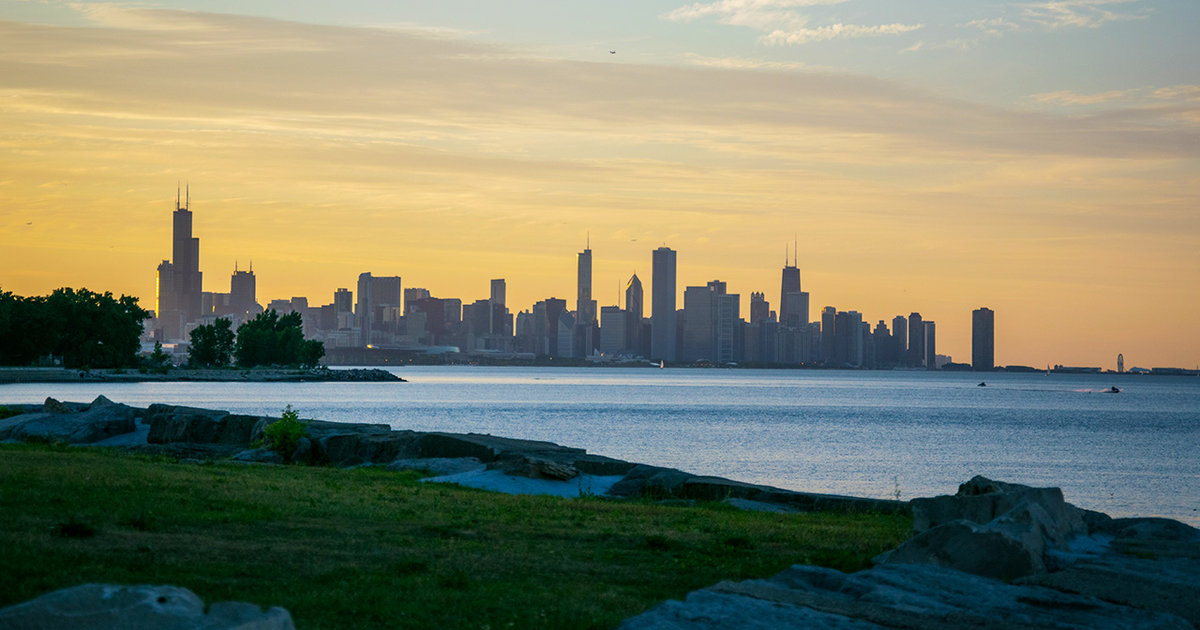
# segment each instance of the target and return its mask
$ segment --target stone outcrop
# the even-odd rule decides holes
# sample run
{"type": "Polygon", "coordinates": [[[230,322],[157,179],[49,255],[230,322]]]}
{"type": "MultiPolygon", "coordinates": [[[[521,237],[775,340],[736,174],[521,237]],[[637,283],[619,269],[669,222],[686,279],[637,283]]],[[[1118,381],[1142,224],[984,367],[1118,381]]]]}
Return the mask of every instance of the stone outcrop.
{"type": "Polygon", "coordinates": [[[188,589],[172,586],[86,584],[49,593],[30,601],[0,610],[0,626],[8,630],[46,630],[64,628],[75,630],[105,630],[119,628],[153,628],[163,630],[292,630],[294,626],[290,614],[284,608],[274,607],[264,611],[257,605],[239,602],[213,603],[206,613],[203,601],[188,589]]]}
{"type": "Polygon", "coordinates": [[[977,477],[961,486],[957,495],[913,500],[914,521],[919,532],[894,550],[880,556],[876,567],[850,575],[826,568],[795,566],[767,580],[721,584],[689,594],[685,600],[668,602],[623,623],[623,629],[673,628],[776,627],[957,629],[962,628],[1200,628],[1200,532],[1184,524],[1164,519],[1113,519],[1069,505],[1058,488],[1034,488],[977,477]]]}
{"type": "Polygon", "coordinates": [[[42,411],[32,411],[5,419],[0,421],[0,440],[10,439],[19,441],[62,442],[73,444],[88,444],[101,441],[114,436],[134,431],[136,427],[137,410],[129,406],[116,404],[101,395],[90,405],[63,403],[48,397],[42,411]]]}
{"type": "Polygon", "coordinates": [[[623,630],[758,628],[881,628],[927,630],[1055,628],[1089,630],[1094,628],[1183,630],[1192,628],[1183,618],[1162,611],[1132,608],[1038,586],[1013,585],[954,570],[927,565],[888,565],[849,575],[831,569],[797,565],[769,579],[724,583],[689,594],[684,601],[669,601],[622,623],[623,630]]]}
{"type": "Polygon", "coordinates": [[[978,476],[961,485],[956,495],[912,500],[915,536],[895,549],[880,556],[877,561],[883,563],[928,564],[952,568],[986,577],[1008,580],[1045,572],[1055,559],[1047,556],[1049,548],[1064,547],[1073,537],[1089,533],[1083,511],[1065,502],[1059,488],[1038,488],[995,481],[978,476]]]}

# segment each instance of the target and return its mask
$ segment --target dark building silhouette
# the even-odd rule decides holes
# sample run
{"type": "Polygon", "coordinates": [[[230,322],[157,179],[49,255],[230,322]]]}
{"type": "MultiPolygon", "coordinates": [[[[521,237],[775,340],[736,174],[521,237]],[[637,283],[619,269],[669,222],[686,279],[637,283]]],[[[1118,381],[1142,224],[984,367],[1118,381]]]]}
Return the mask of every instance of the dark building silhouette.
{"type": "Polygon", "coordinates": [[[625,293],[625,309],[627,321],[625,327],[626,332],[625,347],[625,352],[631,355],[644,355],[648,352],[644,349],[645,341],[643,334],[644,302],[643,288],[640,280],[635,272],[628,281],[625,293]]]}
{"type": "Polygon", "coordinates": [[[781,293],[779,311],[779,321],[781,325],[793,328],[800,328],[809,323],[809,294],[801,290],[801,277],[799,267],[795,264],[785,264],[782,271],[781,286],[781,293]]]}
{"type": "Polygon", "coordinates": [[[925,365],[926,354],[925,349],[925,330],[921,314],[913,311],[908,318],[908,350],[906,363],[910,367],[921,367],[925,365]]]}
{"type": "Polygon", "coordinates": [[[976,371],[989,371],[994,370],[994,313],[991,309],[984,307],[972,311],[972,368],[976,371]]]}
{"type": "Polygon", "coordinates": [[[596,303],[592,298],[592,253],[589,242],[583,251],[578,254],[577,263],[577,295],[573,336],[572,355],[578,357],[585,357],[590,355],[596,347],[596,303]]]}
{"type": "Polygon", "coordinates": [[[904,316],[898,315],[892,319],[892,338],[893,346],[890,358],[894,366],[907,365],[908,337],[908,321],[904,316]]]}
{"type": "Polygon", "coordinates": [[[835,349],[835,336],[837,332],[836,321],[837,312],[835,307],[827,306],[822,309],[821,320],[820,359],[828,364],[835,363],[837,359],[835,349]]]}
{"type": "Polygon", "coordinates": [[[924,333],[923,338],[923,348],[925,355],[924,364],[927,370],[937,370],[936,353],[936,326],[933,320],[922,321],[924,333]]]}
{"type": "Polygon", "coordinates": [[[370,272],[360,274],[357,287],[358,300],[355,314],[360,332],[359,339],[361,346],[374,345],[378,342],[386,341],[382,337],[387,308],[399,310],[402,306],[403,293],[400,276],[383,277],[374,277],[370,272]]]}
{"type": "Polygon", "coordinates": [[[750,324],[754,324],[771,319],[770,303],[765,299],[765,293],[761,292],[752,292],[750,299],[750,324]]]}
{"type": "Polygon", "coordinates": [[[676,270],[677,252],[664,246],[653,251],[652,258],[651,352],[651,360],[675,361],[677,357],[676,346],[676,270]]]}
{"type": "Polygon", "coordinates": [[[163,260],[157,269],[156,314],[158,318],[158,333],[161,338],[169,340],[184,340],[187,324],[197,321],[203,314],[202,275],[199,269],[199,239],[192,236],[193,216],[190,210],[190,189],[181,203],[178,188],[176,204],[172,217],[172,260],[163,260]]]}

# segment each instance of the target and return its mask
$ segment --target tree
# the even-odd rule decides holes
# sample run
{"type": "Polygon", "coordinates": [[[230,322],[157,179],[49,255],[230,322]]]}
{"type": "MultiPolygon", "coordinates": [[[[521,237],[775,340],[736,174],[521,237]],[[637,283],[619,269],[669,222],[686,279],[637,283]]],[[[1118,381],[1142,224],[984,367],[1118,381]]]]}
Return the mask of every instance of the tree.
{"type": "Polygon", "coordinates": [[[230,359],[235,347],[235,335],[231,328],[232,324],[231,320],[227,318],[217,318],[213,324],[198,326],[190,332],[189,358],[188,362],[190,367],[227,367],[230,363],[230,359]]]}
{"type": "Polygon", "coordinates": [[[323,344],[318,341],[306,341],[303,336],[301,315],[295,312],[280,316],[273,310],[268,310],[238,327],[235,354],[237,362],[241,367],[251,367],[259,365],[293,365],[314,366],[324,354],[323,344]]]}
{"type": "Polygon", "coordinates": [[[29,365],[40,356],[49,355],[62,356],[65,367],[124,367],[133,364],[139,351],[143,322],[151,314],[138,306],[137,298],[129,296],[113,297],[111,293],[100,294],[84,289],[59,288],[48,296],[22,297],[0,291],[0,361],[12,365],[29,365]]]}

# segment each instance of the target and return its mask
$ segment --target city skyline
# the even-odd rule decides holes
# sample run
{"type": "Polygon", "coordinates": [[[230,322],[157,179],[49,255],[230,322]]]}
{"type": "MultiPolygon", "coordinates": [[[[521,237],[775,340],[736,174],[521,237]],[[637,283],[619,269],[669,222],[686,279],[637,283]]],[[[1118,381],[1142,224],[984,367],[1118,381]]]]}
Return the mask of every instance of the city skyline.
{"type": "Polygon", "coordinates": [[[869,323],[916,311],[937,323],[937,350],[962,361],[971,356],[971,311],[984,305],[998,312],[995,363],[1104,365],[1123,352],[1127,365],[1196,365],[1200,336],[1191,322],[1200,298],[1200,219],[1196,178],[1200,168],[1200,83],[1195,64],[1200,48],[1192,34],[1200,7],[1182,1],[928,2],[619,3],[545,11],[524,2],[504,8],[458,1],[430,6],[357,2],[299,9],[251,0],[235,8],[172,0],[136,8],[112,3],[0,2],[0,119],[8,133],[0,148],[0,288],[29,296],[69,285],[132,294],[153,305],[155,264],[169,257],[170,226],[160,218],[177,180],[190,185],[195,234],[204,238],[199,265],[223,292],[224,273],[253,258],[260,296],[321,296],[366,272],[400,275],[439,295],[485,298],[490,278],[508,277],[507,303],[524,306],[554,294],[569,302],[577,290],[570,263],[591,231],[591,297],[599,308],[614,304],[631,274],[650,279],[648,251],[666,245],[678,253],[676,293],[719,279],[744,301],[762,291],[778,312],[779,268],[793,239],[812,318],[827,305],[859,311],[869,323]]]}

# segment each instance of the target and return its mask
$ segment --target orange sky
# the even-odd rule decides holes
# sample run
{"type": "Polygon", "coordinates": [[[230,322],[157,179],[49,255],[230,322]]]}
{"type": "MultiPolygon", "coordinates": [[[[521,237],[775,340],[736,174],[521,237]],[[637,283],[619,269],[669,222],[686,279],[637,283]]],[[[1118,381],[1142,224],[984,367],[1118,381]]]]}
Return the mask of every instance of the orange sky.
{"type": "Polygon", "coordinates": [[[777,309],[780,266],[794,237],[814,318],[824,305],[862,312],[869,323],[916,311],[938,322],[938,352],[969,362],[971,309],[985,305],[996,311],[996,363],[1112,366],[1121,351],[1127,367],[1200,364],[1200,327],[1195,326],[1200,282],[1200,87],[1147,91],[1143,102],[1116,110],[1080,112],[981,104],[862,74],[557,59],[477,38],[194,13],[117,9],[87,28],[0,21],[0,288],[28,296],[68,285],[135,295],[152,308],[155,265],[170,255],[170,219],[177,181],[190,183],[206,291],[226,291],[233,267],[253,261],[260,302],[299,295],[322,305],[363,271],[403,277],[403,285],[469,301],[486,297],[490,277],[507,278],[509,308],[523,309],[548,296],[574,299],[575,258],[590,231],[596,300],[609,306],[635,269],[650,291],[650,251],[664,243],[678,251],[678,289],[719,278],[742,297],[745,317],[750,291],[763,291],[777,309]]]}

